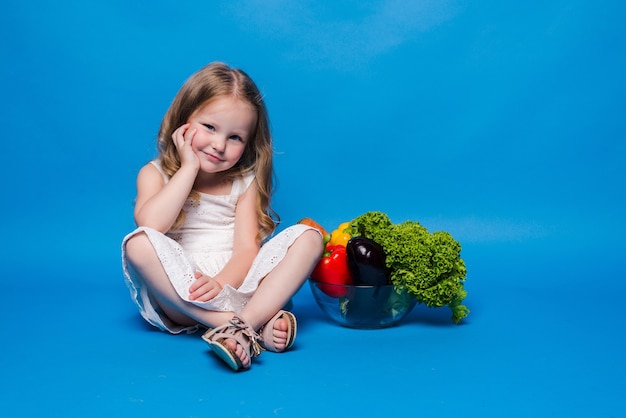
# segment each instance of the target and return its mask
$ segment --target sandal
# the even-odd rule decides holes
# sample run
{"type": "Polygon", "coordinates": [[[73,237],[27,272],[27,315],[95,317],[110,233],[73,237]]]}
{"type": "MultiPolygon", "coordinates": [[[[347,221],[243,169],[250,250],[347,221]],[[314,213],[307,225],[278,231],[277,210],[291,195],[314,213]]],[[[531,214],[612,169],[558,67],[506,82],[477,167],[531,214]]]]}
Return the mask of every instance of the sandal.
{"type": "Polygon", "coordinates": [[[297,324],[296,317],[290,312],[281,309],[277,314],[272,317],[259,331],[261,338],[261,344],[264,349],[275,352],[282,352],[287,350],[292,347],[295,341],[297,332],[297,324]],[[287,341],[284,349],[277,349],[273,341],[273,332],[275,321],[282,318],[287,320],[287,341]]]}
{"type": "Polygon", "coordinates": [[[213,329],[209,329],[202,337],[209,345],[214,353],[230,366],[235,372],[242,368],[248,369],[249,367],[244,367],[240,359],[232,348],[224,342],[228,339],[232,339],[243,348],[247,355],[251,359],[260,355],[262,349],[259,344],[260,337],[250,326],[237,316],[234,316],[229,322],[219,327],[213,329]]]}

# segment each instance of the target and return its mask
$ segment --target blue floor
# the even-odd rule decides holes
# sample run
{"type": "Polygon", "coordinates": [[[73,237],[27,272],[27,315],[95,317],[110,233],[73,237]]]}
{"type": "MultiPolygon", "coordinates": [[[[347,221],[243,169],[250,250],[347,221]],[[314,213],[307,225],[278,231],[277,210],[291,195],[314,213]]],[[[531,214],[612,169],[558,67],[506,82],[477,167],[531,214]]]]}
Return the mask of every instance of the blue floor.
{"type": "Polygon", "coordinates": [[[170,1],[137,2],[60,0],[56,2],[7,0],[0,13],[0,117],[2,136],[0,283],[1,354],[0,417],[212,417],[394,417],[626,417],[626,332],[624,303],[626,244],[626,57],[624,53],[626,5],[623,1],[558,0],[549,2],[441,1],[290,2],[170,1]],[[216,59],[247,70],[263,91],[272,122],[278,187],[272,204],[287,226],[307,215],[330,229],[371,209],[386,212],[395,223],[412,218],[432,230],[447,230],[463,245],[470,316],[459,326],[450,323],[447,308],[432,310],[418,305],[398,327],[370,331],[342,328],[327,320],[305,285],[294,299],[300,330],[294,350],[284,354],[264,353],[248,372],[234,373],[213,356],[199,335],[171,336],[152,329],[141,320],[124,286],[120,263],[120,239],[133,228],[132,211],[137,170],[155,154],[154,138],[163,114],[186,76],[216,59]]]}
{"type": "Polygon", "coordinates": [[[432,310],[418,305],[398,327],[379,330],[352,330],[332,324],[317,307],[306,285],[294,298],[301,331],[293,351],[283,354],[263,353],[250,371],[234,373],[213,356],[198,335],[171,336],[157,331],[144,324],[129,301],[116,265],[95,266],[87,280],[84,273],[58,268],[47,272],[46,282],[14,271],[6,278],[0,298],[0,312],[5,320],[1,366],[4,385],[0,400],[4,416],[114,416],[122,412],[127,416],[209,416],[258,417],[347,416],[465,416],[618,417],[626,415],[623,305],[624,281],[608,281],[620,267],[619,259],[597,259],[597,266],[566,255],[549,260],[549,265],[526,260],[521,248],[514,248],[516,255],[495,252],[469,247],[464,258],[470,267],[467,304],[473,312],[461,326],[452,325],[447,309],[432,310]],[[79,299],[74,296],[83,291],[87,298],[79,299]],[[35,288],[27,284],[34,279],[35,288]]]}

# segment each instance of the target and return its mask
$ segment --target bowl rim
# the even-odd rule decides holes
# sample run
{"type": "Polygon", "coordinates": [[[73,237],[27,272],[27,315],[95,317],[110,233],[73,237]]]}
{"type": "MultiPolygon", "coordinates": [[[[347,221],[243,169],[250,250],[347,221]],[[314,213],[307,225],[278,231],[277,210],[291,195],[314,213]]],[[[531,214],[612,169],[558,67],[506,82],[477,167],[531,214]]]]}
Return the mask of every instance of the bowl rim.
{"type": "Polygon", "coordinates": [[[331,286],[347,288],[374,288],[397,287],[402,287],[394,284],[376,285],[355,285],[345,284],[329,283],[321,281],[314,280],[309,278],[309,282],[316,285],[319,284],[326,286],[331,286]]]}

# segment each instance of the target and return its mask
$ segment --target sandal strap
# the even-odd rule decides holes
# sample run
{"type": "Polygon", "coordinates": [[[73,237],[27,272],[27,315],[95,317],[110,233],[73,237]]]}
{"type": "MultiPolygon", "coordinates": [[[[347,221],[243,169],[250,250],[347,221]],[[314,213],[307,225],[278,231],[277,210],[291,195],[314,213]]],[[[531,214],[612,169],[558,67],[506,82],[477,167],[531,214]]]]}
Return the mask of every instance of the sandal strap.
{"type": "Polygon", "coordinates": [[[262,350],[260,343],[262,341],[262,337],[256,333],[254,329],[250,326],[247,323],[237,316],[234,316],[229,322],[236,330],[247,337],[250,344],[251,352],[251,357],[256,357],[260,355],[262,350]]]}
{"type": "Polygon", "coordinates": [[[251,358],[259,356],[263,349],[260,344],[262,340],[261,336],[256,333],[253,328],[240,318],[238,316],[234,316],[225,324],[213,329],[206,333],[203,337],[207,342],[219,341],[221,339],[233,339],[248,352],[251,358]]]}

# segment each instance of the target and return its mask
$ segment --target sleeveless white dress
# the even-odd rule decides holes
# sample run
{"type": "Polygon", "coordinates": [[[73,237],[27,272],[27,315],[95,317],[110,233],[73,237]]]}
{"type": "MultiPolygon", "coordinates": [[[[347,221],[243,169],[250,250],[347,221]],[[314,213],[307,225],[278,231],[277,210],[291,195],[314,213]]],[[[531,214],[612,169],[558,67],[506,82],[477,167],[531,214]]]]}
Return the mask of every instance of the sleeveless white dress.
{"type": "MultiPolygon", "coordinates": [[[[184,205],[186,216],[184,224],[178,229],[164,234],[153,229],[145,227],[139,227],[124,238],[122,245],[122,265],[126,283],[130,291],[131,296],[146,321],[162,330],[176,334],[182,332],[194,333],[199,326],[186,327],[173,323],[154,302],[142,279],[128,264],[125,247],[129,238],[140,232],[144,232],[154,247],[161,263],[178,295],[184,300],[208,310],[240,312],[254,293],[260,281],[284,258],[288,249],[300,235],[311,227],[298,224],[287,228],[263,244],[247,275],[239,288],[226,285],[216,297],[206,302],[190,301],[188,289],[195,280],[195,272],[200,271],[206,275],[213,276],[220,272],[231,257],[234,234],[235,210],[238,199],[247,190],[255,176],[251,174],[234,181],[229,195],[218,196],[201,193],[199,201],[188,199],[184,205]]],[[[169,180],[156,160],[151,162],[163,174],[165,181],[169,180]]]]}

